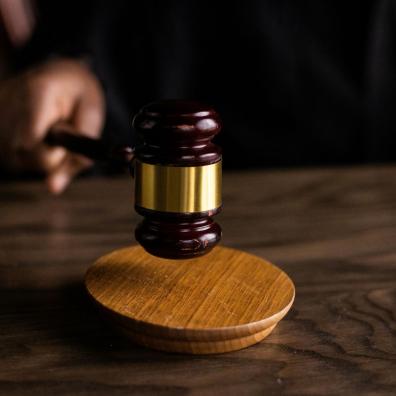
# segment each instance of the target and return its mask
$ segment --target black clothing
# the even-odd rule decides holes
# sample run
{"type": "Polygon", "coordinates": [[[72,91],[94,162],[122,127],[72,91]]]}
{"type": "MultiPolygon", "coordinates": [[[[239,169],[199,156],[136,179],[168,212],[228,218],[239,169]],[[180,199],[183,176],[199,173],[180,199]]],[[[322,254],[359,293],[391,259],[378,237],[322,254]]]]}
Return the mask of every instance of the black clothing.
{"type": "Polygon", "coordinates": [[[395,31],[396,3],[389,0],[367,1],[338,1],[248,0],[237,2],[195,0],[143,1],[123,0],[81,1],[38,1],[39,27],[29,46],[20,55],[20,61],[26,64],[54,54],[87,57],[105,88],[108,105],[106,135],[109,139],[123,140],[132,136],[131,124],[132,116],[144,103],[164,98],[192,98],[214,105],[223,118],[224,128],[220,141],[225,151],[225,163],[231,166],[261,166],[378,161],[387,161],[395,159],[396,91],[396,36],[395,31]]]}

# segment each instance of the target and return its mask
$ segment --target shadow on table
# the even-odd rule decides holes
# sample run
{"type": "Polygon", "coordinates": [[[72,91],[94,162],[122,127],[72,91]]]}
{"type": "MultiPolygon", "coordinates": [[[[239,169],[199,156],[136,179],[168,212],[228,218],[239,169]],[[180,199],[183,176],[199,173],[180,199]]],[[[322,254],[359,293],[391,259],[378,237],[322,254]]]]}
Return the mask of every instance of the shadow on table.
{"type": "Polygon", "coordinates": [[[192,356],[177,354],[172,354],[153,350],[137,345],[113,329],[99,313],[89,298],[83,284],[77,283],[68,286],[59,290],[60,301],[61,305],[56,315],[56,320],[52,321],[53,329],[57,334],[59,341],[72,347],[76,347],[82,353],[89,353],[93,359],[103,359],[110,360],[127,359],[143,361],[147,360],[164,361],[169,360],[171,356],[173,361],[185,361],[202,360],[202,356],[192,356]]]}

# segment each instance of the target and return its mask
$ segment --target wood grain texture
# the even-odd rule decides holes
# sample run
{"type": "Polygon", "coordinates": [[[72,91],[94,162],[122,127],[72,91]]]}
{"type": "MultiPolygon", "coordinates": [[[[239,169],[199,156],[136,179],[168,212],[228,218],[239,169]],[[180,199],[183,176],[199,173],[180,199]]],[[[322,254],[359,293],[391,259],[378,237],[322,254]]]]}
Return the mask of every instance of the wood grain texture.
{"type": "Polygon", "coordinates": [[[237,172],[224,174],[224,212],[217,217],[224,230],[223,244],[264,257],[286,271],[296,284],[297,295],[291,311],[263,342],[242,350],[223,355],[201,356],[172,355],[130,345],[105,325],[87,299],[82,282],[86,270],[97,257],[133,243],[133,230],[138,218],[133,209],[133,192],[129,178],[76,181],[65,195],[57,198],[49,197],[40,183],[0,183],[0,394],[9,395],[217,395],[394,395],[396,386],[396,166],[385,167],[237,172]]]}
{"type": "Polygon", "coordinates": [[[261,341],[287,313],[293,303],[295,292],[293,283],[285,273],[275,266],[256,256],[237,250],[224,247],[217,247],[205,256],[191,260],[169,260],[151,256],[140,245],[117,250],[100,258],[87,272],[85,282],[89,294],[110,322],[120,328],[135,341],[146,346],[166,351],[198,354],[221,353],[241,349],[261,341]]]}

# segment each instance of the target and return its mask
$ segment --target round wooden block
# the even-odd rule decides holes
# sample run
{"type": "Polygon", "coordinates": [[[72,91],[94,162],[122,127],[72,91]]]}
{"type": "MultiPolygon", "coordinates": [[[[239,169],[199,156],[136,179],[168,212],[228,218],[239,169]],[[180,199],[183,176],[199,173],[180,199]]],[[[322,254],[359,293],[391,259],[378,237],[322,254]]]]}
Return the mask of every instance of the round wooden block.
{"type": "Polygon", "coordinates": [[[218,353],[241,349],[258,342],[267,336],[288,311],[293,303],[295,292],[293,282],[283,271],[261,258],[238,250],[222,247],[216,247],[206,255],[195,259],[177,260],[163,259],[149,255],[140,245],[118,250],[100,258],[87,272],[85,282],[89,294],[109,320],[137,343],[156,349],[173,352],[199,354],[218,353]]]}

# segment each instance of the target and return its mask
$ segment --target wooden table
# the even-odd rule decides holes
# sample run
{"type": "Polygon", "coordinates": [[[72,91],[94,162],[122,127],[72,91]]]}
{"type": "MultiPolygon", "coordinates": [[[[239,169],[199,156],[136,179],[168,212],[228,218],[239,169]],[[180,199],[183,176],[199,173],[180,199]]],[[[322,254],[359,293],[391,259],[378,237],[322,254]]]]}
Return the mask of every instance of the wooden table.
{"type": "Polygon", "coordinates": [[[143,395],[299,395],[328,394],[375,395],[396,393],[396,167],[363,168],[261,171],[227,173],[224,182],[224,212],[219,218],[224,230],[224,244],[242,249],[269,259],[286,271],[295,281],[297,292],[294,308],[267,339],[260,344],[238,352],[213,356],[183,356],[157,352],[133,345],[115,335],[103,323],[86,298],[82,283],[85,270],[99,256],[116,248],[134,243],[133,228],[138,219],[133,210],[132,183],[128,178],[79,180],[61,197],[50,197],[39,182],[2,184],[0,188],[0,395],[7,395],[143,395]]]}

